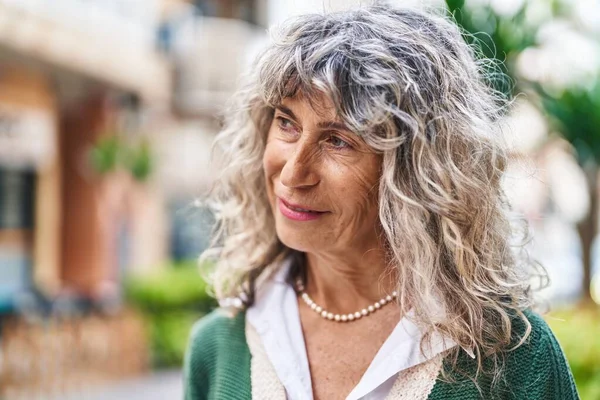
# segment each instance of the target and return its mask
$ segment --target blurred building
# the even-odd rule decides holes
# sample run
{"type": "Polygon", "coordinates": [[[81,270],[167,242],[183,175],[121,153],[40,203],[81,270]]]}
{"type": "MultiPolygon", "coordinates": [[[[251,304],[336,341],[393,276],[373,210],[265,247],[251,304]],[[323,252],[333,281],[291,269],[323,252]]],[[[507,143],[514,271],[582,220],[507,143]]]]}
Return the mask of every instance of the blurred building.
{"type": "Polygon", "coordinates": [[[196,200],[201,200],[210,186],[214,174],[209,165],[211,143],[218,130],[224,105],[237,86],[243,70],[248,68],[255,55],[266,42],[267,2],[261,0],[215,1],[173,2],[169,8],[161,33],[161,45],[170,56],[173,63],[173,116],[171,123],[154,136],[155,146],[160,164],[155,178],[165,196],[166,205],[169,213],[171,258],[176,261],[196,259],[200,253],[208,244],[212,218],[209,212],[196,200]]]}
{"type": "MultiPolygon", "coordinates": [[[[66,0],[54,2],[31,0],[0,0],[0,329],[0,376],[0,397],[11,398],[8,387],[25,389],[46,384],[54,366],[85,369],[90,360],[100,361],[97,345],[86,343],[82,333],[96,324],[97,341],[118,342],[117,330],[108,327],[125,326],[131,332],[140,332],[134,319],[114,321],[72,323],[54,325],[53,321],[40,325],[23,325],[19,322],[63,312],[80,315],[73,309],[91,304],[110,305],[118,298],[121,269],[127,256],[145,245],[156,259],[164,259],[166,255],[160,217],[162,206],[160,195],[119,171],[102,171],[94,167],[93,153],[104,138],[120,134],[132,136],[139,135],[157,121],[168,120],[172,90],[170,61],[157,49],[156,38],[165,5],[161,0],[116,0],[97,2],[66,0]],[[126,239],[125,231],[143,231],[144,242],[126,239]],[[154,231],[139,228],[144,219],[158,228],[154,231]],[[7,314],[16,314],[16,318],[5,318],[7,314]],[[20,339],[28,345],[18,345],[20,339]],[[54,347],[47,348],[51,339],[54,347]]],[[[139,350],[130,346],[137,370],[143,365],[139,350]]],[[[75,373],[67,368],[58,375],[75,373]]]]}
{"type": "Polygon", "coordinates": [[[49,296],[65,289],[84,296],[98,296],[105,285],[115,279],[114,231],[117,218],[106,199],[115,185],[113,180],[94,176],[85,158],[98,138],[109,133],[122,114],[142,114],[146,108],[167,107],[171,92],[169,65],[156,50],[155,37],[161,10],[159,1],[116,1],[88,2],[72,0],[56,2],[2,0],[0,4],[0,266],[0,307],[6,309],[14,305],[14,294],[32,286],[49,296]]]}

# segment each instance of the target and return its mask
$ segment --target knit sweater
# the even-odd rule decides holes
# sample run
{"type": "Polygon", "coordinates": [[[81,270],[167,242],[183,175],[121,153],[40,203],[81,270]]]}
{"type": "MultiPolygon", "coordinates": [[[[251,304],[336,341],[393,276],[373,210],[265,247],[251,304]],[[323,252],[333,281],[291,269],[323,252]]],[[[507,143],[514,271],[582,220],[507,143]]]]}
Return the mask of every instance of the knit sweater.
{"type": "MultiPolygon", "coordinates": [[[[435,400],[505,399],[552,400],[564,400],[579,399],[570,369],[563,353],[552,331],[539,315],[531,311],[525,311],[526,315],[532,326],[531,334],[525,343],[514,350],[506,353],[504,372],[500,381],[493,386],[489,375],[481,374],[477,380],[477,386],[471,378],[476,370],[476,360],[471,359],[464,351],[460,349],[458,365],[461,371],[467,371],[466,376],[455,376],[455,382],[446,382],[435,371],[433,383],[427,385],[427,392],[422,399],[435,400]]],[[[264,385],[265,380],[277,380],[274,375],[267,379],[269,368],[256,368],[251,372],[251,366],[259,357],[249,348],[244,311],[231,316],[224,310],[217,309],[197,322],[192,330],[184,365],[185,387],[185,400],[196,400],[250,399],[257,398],[257,385],[264,385]]],[[[525,324],[516,317],[513,322],[513,337],[518,337],[525,332],[525,324]]],[[[410,385],[410,380],[405,376],[403,384],[410,385]]],[[[405,395],[393,398],[414,399],[405,395]]],[[[271,382],[273,387],[280,387],[277,382],[271,382]]],[[[400,378],[394,387],[403,382],[400,378]]],[[[269,398],[282,398],[274,395],[269,398]]],[[[447,366],[445,359],[442,363],[447,366]]]]}

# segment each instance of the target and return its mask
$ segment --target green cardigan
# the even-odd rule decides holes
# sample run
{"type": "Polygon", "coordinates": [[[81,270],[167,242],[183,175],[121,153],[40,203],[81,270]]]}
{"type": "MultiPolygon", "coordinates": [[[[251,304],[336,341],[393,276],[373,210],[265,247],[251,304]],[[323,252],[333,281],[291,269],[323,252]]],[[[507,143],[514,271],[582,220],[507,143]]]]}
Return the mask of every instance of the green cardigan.
{"type": "MultiPolygon", "coordinates": [[[[511,352],[507,353],[503,379],[493,387],[489,378],[482,374],[478,381],[481,393],[473,382],[466,378],[460,378],[452,383],[446,383],[438,378],[428,398],[430,400],[508,399],[523,400],[564,400],[579,399],[572,374],[564,355],[554,335],[543,319],[534,312],[526,311],[525,314],[531,323],[532,329],[531,335],[526,343],[511,352]]],[[[245,312],[240,312],[232,318],[221,310],[217,309],[197,322],[193,328],[184,363],[185,400],[198,400],[251,399],[250,361],[251,357],[245,336],[245,312]]],[[[459,365],[463,371],[475,371],[475,362],[461,350],[459,357],[459,365]]],[[[516,333],[521,334],[524,330],[524,323],[516,318],[513,326],[516,333]]]]}

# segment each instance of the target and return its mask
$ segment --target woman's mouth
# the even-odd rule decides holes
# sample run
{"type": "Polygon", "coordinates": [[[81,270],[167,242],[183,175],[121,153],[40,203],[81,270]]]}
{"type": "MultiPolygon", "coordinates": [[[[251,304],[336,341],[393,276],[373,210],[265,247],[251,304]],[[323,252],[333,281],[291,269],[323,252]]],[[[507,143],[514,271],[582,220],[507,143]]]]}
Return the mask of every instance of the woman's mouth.
{"type": "Polygon", "coordinates": [[[316,219],[326,213],[324,212],[312,210],[303,206],[291,204],[282,199],[278,197],[277,199],[278,207],[282,215],[289,219],[297,221],[307,221],[316,219]]]}

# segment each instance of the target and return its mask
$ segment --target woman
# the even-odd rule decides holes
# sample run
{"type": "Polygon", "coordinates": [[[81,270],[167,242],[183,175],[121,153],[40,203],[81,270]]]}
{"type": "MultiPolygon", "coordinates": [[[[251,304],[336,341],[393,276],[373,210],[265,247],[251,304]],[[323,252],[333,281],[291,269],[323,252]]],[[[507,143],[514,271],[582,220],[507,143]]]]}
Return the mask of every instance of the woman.
{"type": "Polygon", "coordinates": [[[357,11],[303,16],[287,23],[278,37],[259,58],[246,87],[238,93],[216,143],[223,165],[211,200],[219,223],[214,246],[205,256],[216,256],[213,284],[222,307],[199,321],[193,331],[185,363],[186,399],[574,399],[578,397],[569,367],[551,330],[531,308],[528,261],[508,244],[514,235],[500,181],[508,159],[497,128],[501,102],[490,90],[458,28],[443,18],[413,11],[376,6],[357,11]]]}

